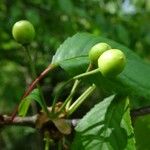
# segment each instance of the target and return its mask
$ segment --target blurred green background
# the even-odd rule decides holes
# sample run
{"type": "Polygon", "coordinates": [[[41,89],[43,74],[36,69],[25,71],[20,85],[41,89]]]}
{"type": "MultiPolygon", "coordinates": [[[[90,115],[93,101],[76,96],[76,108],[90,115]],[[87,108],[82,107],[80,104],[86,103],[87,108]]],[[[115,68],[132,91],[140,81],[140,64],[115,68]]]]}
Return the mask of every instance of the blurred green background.
{"type": "MultiPolygon", "coordinates": [[[[31,82],[30,70],[28,68],[28,60],[26,59],[26,55],[23,49],[12,37],[11,31],[12,27],[15,22],[23,19],[27,19],[34,25],[36,32],[36,37],[31,44],[31,52],[34,57],[34,61],[36,64],[37,74],[39,74],[50,64],[52,57],[59,46],[67,37],[79,32],[87,32],[112,39],[128,47],[135,52],[146,61],[150,61],[150,0],[73,0],[26,0],[22,1],[18,0],[0,0],[0,79],[0,114],[10,114],[18,102],[25,89],[31,82]]],[[[43,143],[39,134],[34,130],[29,128],[15,127],[0,128],[0,150],[15,150],[19,149],[26,150],[34,149],[39,150],[43,149],[43,143]]],[[[50,104],[50,100],[57,89],[66,78],[66,75],[60,68],[53,73],[51,73],[41,82],[43,91],[48,104],[50,104]]],[[[137,147],[139,149],[143,148],[143,142],[139,143],[144,138],[140,136],[141,128],[144,128],[143,118],[135,123],[136,133],[137,131],[136,137],[138,142],[137,147]],[[137,122],[143,124],[143,126],[137,125],[137,122]]],[[[133,101],[133,107],[138,107],[150,104],[142,98],[138,98],[138,101],[133,101]]],[[[150,126],[147,126],[146,130],[145,139],[146,140],[150,139],[150,126]]],[[[147,150],[150,149],[150,145],[147,145],[147,150]]],[[[92,104],[85,103],[87,107],[92,104]]],[[[105,95],[102,91],[101,96],[105,95]]],[[[96,95],[91,98],[95,99],[96,95]]]]}

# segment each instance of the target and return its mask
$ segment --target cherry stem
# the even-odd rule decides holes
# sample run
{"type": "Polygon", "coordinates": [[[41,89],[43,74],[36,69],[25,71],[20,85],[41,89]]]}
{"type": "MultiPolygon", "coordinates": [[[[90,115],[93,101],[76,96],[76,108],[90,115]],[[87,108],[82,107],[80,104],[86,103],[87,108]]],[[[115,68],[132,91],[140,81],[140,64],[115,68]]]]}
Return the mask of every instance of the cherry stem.
{"type": "Polygon", "coordinates": [[[65,86],[71,82],[72,82],[73,79],[71,79],[67,81],[63,84],[63,86],[59,89],[58,94],[57,92],[53,101],[52,108],[52,112],[53,114],[55,110],[55,106],[58,99],[62,91],[64,90],[65,86]]]}
{"type": "MultiPolygon", "coordinates": [[[[65,110],[69,109],[70,105],[71,105],[72,99],[78,86],[79,85],[81,80],[76,79],[71,90],[70,94],[69,95],[65,101],[68,101],[65,108],[67,109],[65,110]]],[[[89,72],[92,68],[93,67],[91,63],[88,65],[88,67],[86,71],[87,72],[89,72]]]]}
{"type": "MultiPolygon", "coordinates": [[[[75,82],[71,91],[69,95],[66,100],[65,100],[63,104],[60,108],[58,113],[55,114],[58,115],[64,110],[65,106],[66,108],[66,112],[67,110],[67,109],[70,105],[72,98],[73,94],[74,94],[77,87],[81,80],[78,80],[81,78],[95,73],[99,72],[99,69],[96,69],[92,71],[88,72],[91,68],[92,70],[92,66],[91,63],[88,67],[87,71],[84,73],[76,76],[66,82],[67,84],[73,80],[75,80],[75,82]]],[[[91,91],[90,91],[91,93],[95,88],[94,86],[96,85],[93,85],[92,89],[94,89],[92,90],[91,89],[87,89],[83,94],[83,96],[85,92],[86,95],[86,91],[87,93],[87,97],[88,96],[88,92],[90,92],[88,90],[90,90],[91,90],[91,91]]],[[[59,90],[58,96],[57,94],[57,98],[54,99],[57,100],[60,94],[64,88],[64,87],[66,84],[59,90]]],[[[82,98],[81,99],[81,103],[82,103],[82,98]]],[[[78,102],[76,103],[79,103],[80,106],[80,104],[80,102],[78,102]]],[[[77,101],[78,101],[77,99],[74,103],[77,101]]],[[[75,106],[75,107],[79,107],[79,106],[75,106]]],[[[84,99],[86,96],[84,97],[83,98],[84,99]]],[[[78,100],[80,101],[80,99],[78,100]]],[[[72,107],[74,108],[74,106],[72,107]]]]}
{"type": "Polygon", "coordinates": [[[78,86],[81,80],[77,80],[79,79],[75,80],[75,81],[69,95],[66,99],[65,101],[67,101],[66,107],[66,111],[70,106],[72,101],[72,99],[75,93],[76,89],[78,86]]]}
{"type": "Polygon", "coordinates": [[[73,77],[73,79],[79,79],[90,75],[95,74],[101,71],[99,69],[98,67],[97,69],[95,69],[91,71],[83,73],[79,75],[73,77]]]}
{"type": "Polygon", "coordinates": [[[72,114],[73,112],[77,110],[77,109],[86,99],[95,89],[96,87],[96,85],[94,84],[88,88],[76,101],[72,104],[67,112],[67,114],[68,116],[72,114]]]}

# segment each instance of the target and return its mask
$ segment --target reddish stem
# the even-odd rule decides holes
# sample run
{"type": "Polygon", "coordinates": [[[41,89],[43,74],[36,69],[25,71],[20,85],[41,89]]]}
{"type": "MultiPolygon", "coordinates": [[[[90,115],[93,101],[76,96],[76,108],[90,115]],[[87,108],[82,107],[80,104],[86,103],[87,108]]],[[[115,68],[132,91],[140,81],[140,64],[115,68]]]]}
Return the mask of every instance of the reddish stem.
{"type": "MultiPolygon", "coordinates": [[[[52,64],[50,64],[37,78],[33,81],[25,92],[21,98],[20,102],[27,96],[29,95],[36,86],[39,81],[46,75],[47,75],[47,73],[51,70],[53,70],[56,66],[52,64]]],[[[17,113],[19,106],[19,104],[18,104],[15,109],[11,116],[11,121],[13,121],[17,113]]]]}

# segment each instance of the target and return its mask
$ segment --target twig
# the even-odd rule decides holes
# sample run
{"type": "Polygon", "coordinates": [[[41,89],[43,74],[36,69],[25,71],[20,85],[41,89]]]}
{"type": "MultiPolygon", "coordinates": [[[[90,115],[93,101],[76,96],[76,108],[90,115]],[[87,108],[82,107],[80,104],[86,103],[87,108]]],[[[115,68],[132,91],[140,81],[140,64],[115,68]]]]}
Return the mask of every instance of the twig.
{"type": "MultiPolygon", "coordinates": [[[[20,101],[22,101],[25,97],[29,95],[31,91],[35,88],[38,82],[46,75],[47,75],[47,73],[51,70],[53,70],[56,66],[52,64],[50,64],[37,78],[33,81],[25,92],[23,96],[22,96],[20,101]]],[[[17,105],[13,113],[12,114],[11,119],[12,121],[15,117],[17,113],[19,105],[17,105]]]]}
{"type": "MultiPolygon", "coordinates": [[[[38,117],[37,113],[36,115],[25,117],[20,117],[16,116],[13,121],[10,121],[11,117],[11,116],[4,115],[0,115],[0,126],[6,126],[4,125],[14,126],[12,125],[19,126],[26,126],[34,128],[36,127],[36,124],[38,117]]],[[[75,127],[79,121],[81,119],[66,119],[64,120],[72,126],[75,127]]]]}
{"type": "Polygon", "coordinates": [[[34,80],[26,91],[22,97],[23,98],[24,98],[30,94],[30,93],[35,87],[40,80],[51,70],[55,68],[55,66],[51,64],[38,76],[35,80],[34,80]]]}
{"type": "Polygon", "coordinates": [[[9,126],[13,125],[18,126],[26,126],[35,128],[36,121],[37,119],[37,115],[26,117],[18,117],[18,116],[13,119],[15,120],[11,121],[9,120],[11,120],[11,116],[4,115],[2,116],[1,114],[0,119],[0,126],[9,125],[9,126]]]}
{"type": "Polygon", "coordinates": [[[138,108],[140,109],[135,109],[131,110],[131,117],[134,118],[145,115],[150,114],[150,106],[145,106],[147,107],[138,108]]]}
{"type": "MultiPolygon", "coordinates": [[[[38,115],[36,113],[36,115],[25,117],[20,117],[16,116],[13,121],[10,121],[11,117],[11,116],[4,115],[0,115],[0,126],[8,125],[23,126],[27,126],[35,128],[37,119],[38,119],[38,115]]],[[[137,109],[135,109],[131,110],[131,117],[134,118],[145,115],[150,114],[150,106],[146,106],[148,107],[144,107],[137,109]]],[[[81,119],[65,119],[65,121],[71,125],[73,127],[75,127],[80,120],[81,119]]]]}

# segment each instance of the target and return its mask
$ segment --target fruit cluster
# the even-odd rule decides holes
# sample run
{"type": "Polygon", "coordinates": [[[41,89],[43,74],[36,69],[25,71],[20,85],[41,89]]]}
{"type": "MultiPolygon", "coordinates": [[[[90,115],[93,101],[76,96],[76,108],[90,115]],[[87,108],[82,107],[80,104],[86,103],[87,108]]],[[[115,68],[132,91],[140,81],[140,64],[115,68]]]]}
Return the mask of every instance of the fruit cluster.
{"type": "MultiPolygon", "coordinates": [[[[112,49],[110,45],[106,43],[99,43],[95,45],[94,45],[89,52],[89,58],[92,64],[94,64],[98,65],[98,67],[103,76],[110,77],[114,77],[116,76],[123,71],[124,68],[126,63],[126,59],[125,55],[121,50],[117,49],[112,49]]],[[[35,36],[35,31],[33,26],[29,21],[25,20],[21,20],[21,21],[16,22],[13,27],[12,32],[14,39],[18,42],[23,45],[28,44],[32,41],[35,36]]]]}
{"type": "Polygon", "coordinates": [[[122,72],[124,68],[126,63],[126,59],[125,55],[121,50],[117,49],[112,49],[110,45],[106,43],[99,43],[95,45],[94,45],[89,52],[89,58],[92,64],[96,64],[97,63],[99,69],[103,76],[108,77],[114,77],[121,73],[122,72]]]}

